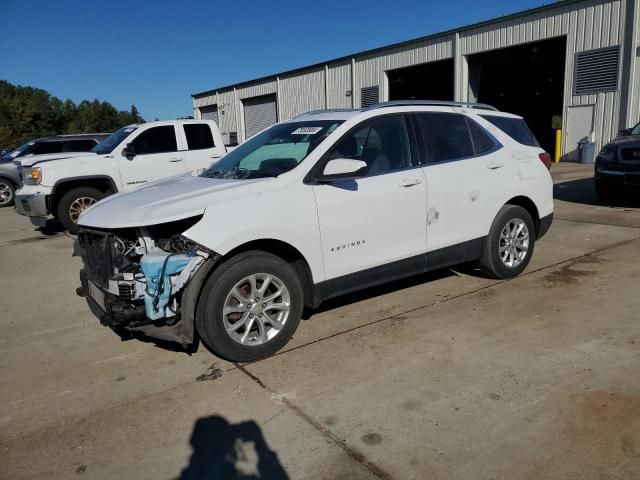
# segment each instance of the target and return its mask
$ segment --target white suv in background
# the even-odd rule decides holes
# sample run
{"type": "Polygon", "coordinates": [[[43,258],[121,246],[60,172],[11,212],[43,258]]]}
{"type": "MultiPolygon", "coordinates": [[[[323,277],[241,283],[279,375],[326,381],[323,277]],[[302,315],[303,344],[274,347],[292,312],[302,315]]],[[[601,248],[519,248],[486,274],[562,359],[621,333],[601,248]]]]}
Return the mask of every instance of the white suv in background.
{"type": "Polygon", "coordinates": [[[259,133],[199,175],[190,174],[109,197],[81,215],[76,251],[84,260],[79,294],[86,297],[91,310],[102,322],[118,331],[133,332],[190,345],[198,335],[217,355],[235,361],[248,361],[268,356],[284,346],[296,330],[304,307],[316,307],[325,299],[389,281],[464,262],[477,261],[483,270],[498,278],[511,278],[523,272],[532,257],[535,242],[550,228],[553,206],[550,158],[539,146],[522,118],[484,105],[446,102],[390,102],[361,110],[312,112],[275,125],[259,133]]]}

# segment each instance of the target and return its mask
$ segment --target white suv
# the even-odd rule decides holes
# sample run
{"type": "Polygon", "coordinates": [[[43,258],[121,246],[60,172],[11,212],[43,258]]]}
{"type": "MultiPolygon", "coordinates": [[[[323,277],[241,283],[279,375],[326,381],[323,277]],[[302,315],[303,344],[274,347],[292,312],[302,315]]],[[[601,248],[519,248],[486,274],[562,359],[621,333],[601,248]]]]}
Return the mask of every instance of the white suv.
{"type": "Polygon", "coordinates": [[[121,332],[141,332],[149,336],[191,346],[197,334],[213,352],[232,361],[248,361],[271,355],[286,344],[298,326],[304,306],[314,308],[326,299],[381,283],[465,262],[477,261],[486,272],[501,279],[520,275],[531,259],[535,243],[551,226],[553,205],[550,158],[538,145],[522,118],[485,105],[444,102],[390,102],[361,110],[312,112],[275,125],[259,133],[201,173],[157,182],[104,200],[82,213],[76,251],[84,260],[79,291],[101,322],[121,332]]]}

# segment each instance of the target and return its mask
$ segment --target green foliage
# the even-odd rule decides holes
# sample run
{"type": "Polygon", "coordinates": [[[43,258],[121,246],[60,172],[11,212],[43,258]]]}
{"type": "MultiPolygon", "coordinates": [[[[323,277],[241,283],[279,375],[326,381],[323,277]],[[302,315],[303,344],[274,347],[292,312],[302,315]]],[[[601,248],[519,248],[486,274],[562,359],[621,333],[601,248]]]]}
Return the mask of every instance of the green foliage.
{"type": "Polygon", "coordinates": [[[0,80],[0,147],[16,147],[33,138],[60,134],[112,132],[125,125],[144,122],[134,104],[129,111],[117,109],[109,103],[95,99],[91,101],[85,100],[77,105],[69,99],[63,101],[41,89],[11,85],[8,81],[0,80]]]}

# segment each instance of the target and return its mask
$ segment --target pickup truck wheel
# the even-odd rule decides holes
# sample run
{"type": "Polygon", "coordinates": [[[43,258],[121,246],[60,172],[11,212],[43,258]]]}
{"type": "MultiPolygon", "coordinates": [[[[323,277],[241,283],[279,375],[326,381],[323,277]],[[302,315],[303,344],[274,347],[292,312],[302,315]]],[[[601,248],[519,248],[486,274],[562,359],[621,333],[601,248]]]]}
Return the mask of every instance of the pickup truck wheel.
{"type": "Polygon", "coordinates": [[[504,205],[495,218],[485,243],[485,250],[480,265],[483,271],[493,277],[503,279],[513,278],[522,273],[527,266],[533,253],[536,233],[533,221],[529,213],[524,208],[514,205],[504,205]]]}
{"type": "Polygon", "coordinates": [[[14,204],[15,196],[15,185],[11,181],[4,179],[0,179],[0,207],[10,206],[14,204]]]}
{"type": "Polygon", "coordinates": [[[298,325],[303,311],[303,291],[301,282],[293,266],[278,257],[265,252],[249,251],[230,259],[215,270],[205,284],[196,309],[196,325],[201,338],[208,348],[221,357],[231,361],[244,362],[256,360],[272,355],[284,346],[292,336],[298,325]]]}
{"type": "Polygon", "coordinates": [[[78,227],[77,222],[80,214],[89,207],[96,203],[104,197],[104,193],[94,187],[79,187],[68,191],[61,198],[58,204],[56,217],[65,228],[71,233],[78,234],[78,227]]]}

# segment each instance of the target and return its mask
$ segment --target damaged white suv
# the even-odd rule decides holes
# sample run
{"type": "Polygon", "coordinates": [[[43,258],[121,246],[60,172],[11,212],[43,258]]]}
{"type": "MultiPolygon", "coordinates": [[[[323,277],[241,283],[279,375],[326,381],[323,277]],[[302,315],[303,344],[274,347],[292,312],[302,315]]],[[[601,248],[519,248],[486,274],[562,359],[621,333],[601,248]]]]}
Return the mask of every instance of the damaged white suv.
{"type": "Polygon", "coordinates": [[[325,299],[381,283],[464,262],[476,261],[490,275],[510,279],[523,271],[531,259],[535,243],[551,226],[553,206],[549,156],[541,149],[522,118],[483,105],[446,102],[391,102],[360,110],[311,112],[260,132],[199,175],[192,174],[147,185],[131,192],[113,195],[82,213],[76,251],[84,260],[79,294],[85,296],[92,311],[105,324],[120,332],[141,332],[149,336],[190,345],[198,337],[219,356],[234,361],[249,361],[268,356],[284,346],[296,330],[304,307],[316,307],[325,299]]]}

